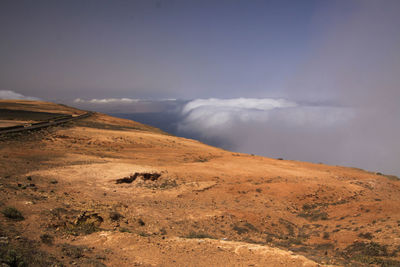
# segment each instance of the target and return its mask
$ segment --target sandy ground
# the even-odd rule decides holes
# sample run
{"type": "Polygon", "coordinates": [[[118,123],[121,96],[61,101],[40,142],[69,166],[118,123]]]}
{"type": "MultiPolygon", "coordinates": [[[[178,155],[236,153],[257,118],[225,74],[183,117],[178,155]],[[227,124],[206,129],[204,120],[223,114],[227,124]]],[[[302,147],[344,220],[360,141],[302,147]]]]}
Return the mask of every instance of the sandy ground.
{"type": "MultiPolygon", "coordinates": [[[[206,145],[194,140],[179,138],[166,134],[158,129],[137,123],[100,114],[96,114],[87,119],[31,133],[0,136],[0,210],[12,205],[23,214],[25,220],[18,220],[0,215],[0,243],[3,239],[2,258],[13,248],[22,260],[29,258],[32,265],[55,264],[90,266],[314,266],[327,264],[360,266],[370,264],[400,266],[400,183],[395,177],[372,173],[357,169],[275,159],[230,152],[206,145]],[[117,183],[118,179],[130,177],[136,173],[140,174],[130,183],[117,183]],[[32,254],[32,249],[42,252],[32,254]]],[[[51,105],[32,102],[36,111],[62,110],[51,105]]]]}

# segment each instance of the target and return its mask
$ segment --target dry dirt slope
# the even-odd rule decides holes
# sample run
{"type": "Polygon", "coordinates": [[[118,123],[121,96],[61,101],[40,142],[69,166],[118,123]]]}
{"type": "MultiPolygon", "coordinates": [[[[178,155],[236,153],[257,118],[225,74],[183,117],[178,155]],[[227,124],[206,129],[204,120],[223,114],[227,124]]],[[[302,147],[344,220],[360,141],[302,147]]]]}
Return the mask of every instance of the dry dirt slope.
{"type": "MultiPolygon", "coordinates": [[[[226,151],[192,140],[171,136],[153,127],[96,113],[90,118],[35,132],[0,136],[0,224],[0,254],[2,262],[11,266],[22,264],[36,266],[231,266],[315,266],[318,264],[400,266],[400,182],[394,177],[371,173],[358,169],[273,159],[226,151]]],[[[79,111],[49,103],[21,101],[25,110],[62,113],[63,109],[73,112],[79,111]]],[[[0,108],[14,105],[9,101],[0,101],[0,108]]]]}

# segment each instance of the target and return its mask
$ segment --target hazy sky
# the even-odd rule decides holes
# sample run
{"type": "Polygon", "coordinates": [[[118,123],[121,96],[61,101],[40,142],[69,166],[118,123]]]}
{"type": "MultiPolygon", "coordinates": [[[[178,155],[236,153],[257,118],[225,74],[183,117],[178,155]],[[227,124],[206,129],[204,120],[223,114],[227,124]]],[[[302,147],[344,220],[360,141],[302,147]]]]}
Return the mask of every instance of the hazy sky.
{"type": "Polygon", "coordinates": [[[101,110],[127,113],[141,109],[149,113],[154,106],[156,113],[168,108],[176,114],[177,130],[238,151],[355,166],[400,174],[400,88],[400,0],[338,0],[248,1],[222,0],[104,1],[100,0],[36,1],[1,0],[0,6],[0,98],[27,96],[67,103],[79,98],[74,104],[101,110]],[[161,101],[151,105],[135,100],[144,99],[183,99],[188,101],[174,103],[161,101]],[[273,98],[280,103],[292,102],[293,106],[269,106],[273,98]]]}
{"type": "MultiPolygon", "coordinates": [[[[104,1],[100,0],[36,1],[1,0],[0,5],[0,69],[0,87],[4,90],[11,90],[40,97],[60,99],[79,97],[167,97],[172,98],[225,97],[252,97],[283,96],[285,91],[294,87],[298,90],[308,90],[309,84],[298,84],[297,80],[316,58],[323,59],[321,54],[334,53],[339,51],[321,51],[329,43],[348,42],[347,36],[337,36],[341,26],[347,31],[346,23],[351,23],[366,9],[376,9],[372,1],[237,1],[233,0],[221,1],[176,1],[172,0],[154,1],[104,1]]],[[[398,25],[386,25],[387,15],[381,8],[397,16],[397,12],[389,1],[380,1],[375,20],[357,28],[367,27],[366,32],[374,22],[394,28],[369,39],[380,39],[385,35],[384,44],[374,49],[374,53],[381,52],[385,45],[398,37],[398,25]]],[[[321,63],[311,71],[316,72],[313,78],[321,79],[321,63]]],[[[331,62],[324,62],[323,66],[327,68],[331,62]]],[[[359,67],[364,65],[365,61],[360,61],[359,67]]],[[[350,56],[348,63],[355,59],[350,56]]]]}

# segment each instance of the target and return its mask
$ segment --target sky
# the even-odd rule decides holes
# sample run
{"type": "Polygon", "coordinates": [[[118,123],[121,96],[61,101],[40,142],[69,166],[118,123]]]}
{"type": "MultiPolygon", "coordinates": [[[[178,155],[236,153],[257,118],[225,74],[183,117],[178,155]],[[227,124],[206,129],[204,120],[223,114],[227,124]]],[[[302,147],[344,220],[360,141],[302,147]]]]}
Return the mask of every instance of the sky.
{"type": "Polygon", "coordinates": [[[268,156],[357,167],[400,175],[400,88],[400,1],[396,0],[264,1],[215,0],[111,1],[95,0],[37,1],[1,0],[0,5],[0,98],[37,98],[142,120],[182,136],[193,138],[231,150],[268,156]]]}

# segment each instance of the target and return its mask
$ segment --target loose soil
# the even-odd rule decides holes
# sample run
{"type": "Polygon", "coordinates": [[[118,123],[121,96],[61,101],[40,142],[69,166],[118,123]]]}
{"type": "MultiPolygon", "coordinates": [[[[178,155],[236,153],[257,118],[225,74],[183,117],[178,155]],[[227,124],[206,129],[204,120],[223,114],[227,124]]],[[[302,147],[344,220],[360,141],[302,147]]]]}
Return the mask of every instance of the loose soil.
{"type": "MultiPolygon", "coordinates": [[[[89,118],[33,132],[0,135],[0,211],[12,208],[17,210],[23,218],[16,220],[0,213],[0,259],[3,264],[26,266],[271,266],[365,265],[400,266],[400,181],[395,177],[367,172],[359,169],[261,157],[227,151],[206,145],[197,141],[169,135],[154,127],[97,113],[89,118]]],[[[8,101],[13,110],[18,106],[38,112],[83,113],[72,108],[42,102],[19,101],[13,105],[8,101]]]]}

